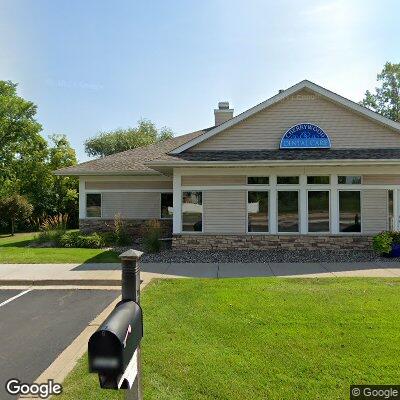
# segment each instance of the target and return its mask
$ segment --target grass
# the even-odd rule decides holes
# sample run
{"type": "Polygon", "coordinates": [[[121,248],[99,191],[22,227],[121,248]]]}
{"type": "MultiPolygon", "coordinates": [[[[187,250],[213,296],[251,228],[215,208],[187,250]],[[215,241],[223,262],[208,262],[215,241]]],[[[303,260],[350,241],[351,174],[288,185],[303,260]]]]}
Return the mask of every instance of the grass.
{"type": "Polygon", "coordinates": [[[115,252],[98,249],[68,248],[31,248],[26,246],[33,241],[34,237],[37,233],[18,233],[14,236],[6,235],[0,235],[0,263],[72,263],[95,262],[119,262],[120,260],[115,252]]]}
{"type": "MultiPolygon", "coordinates": [[[[240,279],[156,281],[145,290],[142,297],[145,336],[142,343],[144,399],[170,400],[253,399],[349,399],[349,384],[392,384],[400,381],[400,319],[396,317],[400,304],[400,279],[355,278],[293,279],[259,278],[240,279]]],[[[88,375],[85,355],[64,382],[64,393],[59,400],[123,399],[123,391],[99,390],[97,375],[88,375]]]]}

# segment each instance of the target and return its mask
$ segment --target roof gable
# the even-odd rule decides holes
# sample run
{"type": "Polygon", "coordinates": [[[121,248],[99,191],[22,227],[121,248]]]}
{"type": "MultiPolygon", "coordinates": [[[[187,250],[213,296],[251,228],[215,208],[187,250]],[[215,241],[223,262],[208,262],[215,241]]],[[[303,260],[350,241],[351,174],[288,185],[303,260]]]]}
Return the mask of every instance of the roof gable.
{"type": "Polygon", "coordinates": [[[378,114],[356,103],[328,90],[309,81],[304,80],[282,92],[238,115],[230,120],[185,143],[170,152],[170,154],[178,154],[208,140],[218,134],[241,123],[250,117],[286,99],[303,90],[311,91],[316,93],[320,96],[349,110],[376,123],[384,126],[392,130],[400,132],[400,124],[378,114]]]}

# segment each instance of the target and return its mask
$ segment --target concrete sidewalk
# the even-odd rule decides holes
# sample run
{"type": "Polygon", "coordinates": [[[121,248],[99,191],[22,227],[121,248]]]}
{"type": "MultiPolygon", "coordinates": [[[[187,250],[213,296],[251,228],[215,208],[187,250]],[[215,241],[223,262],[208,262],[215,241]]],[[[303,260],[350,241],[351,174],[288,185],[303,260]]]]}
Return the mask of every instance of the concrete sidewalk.
{"type": "MultiPolygon", "coordinates": [[[[400,277],[400,263],[387,261],[388,262],[338,263],[141,263],[141,277],[145,284],[154,278],[187,278],[191,277],[210,278],[249,277],[342,277],[400,277]]],[[[102,263],[92,263],[90,264],[0,264],[0,285],[34,285],[38,286],[55,285],[120,286],[120,264],[102,263]]]]}

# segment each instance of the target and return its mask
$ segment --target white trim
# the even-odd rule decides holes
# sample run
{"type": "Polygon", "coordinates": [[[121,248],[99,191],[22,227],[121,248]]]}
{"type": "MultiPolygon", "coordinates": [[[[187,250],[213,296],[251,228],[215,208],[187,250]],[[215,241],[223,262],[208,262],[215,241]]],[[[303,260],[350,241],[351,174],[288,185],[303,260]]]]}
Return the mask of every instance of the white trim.
{"type": "Polygon", "coordinates": [[[270,200],[270,209],[269,226],[269,230],[270,234],[277,234],[278,229],[277,214],[277,177],[275,174],[271,174],[270,177],[270,196],[269,194],[270,200]]]}
{"type": "Polygon", "coordinates": [[[172,193],[174,189],[86,189],[86,193],[108,193],[106,192],[115,193],[126,193],[130,192],[139,193],[172,193]]]}
{"type": "Polygon", "coordinates": [[[394,230],[399,230],[400,228],[400,220],[399,222],[400,216],[400,200],[399,198],[400,194],[400,190],[398,189],[393,189],[393,210],[394,226],[394,230]]]}
{"type": "Polygon", "coordinates": [[[242,113],[220,125],[174,149],[170,154],[178,154],[196,145],[229,128],[257,113],[288,97],[301,90],[306,88],[315,92],[331,100],[368,118],[397,131],[400,131],[400,124],[378,114],[356,103],[307,80],[304,80],[291,87],[242,113]]]}
{"type": "Polygon", "coordinates": [[[331,182],[329,186],[331,191],[331,199],[330,197],[331,205],[330,203],[331,211],[331,233],[334,234],[340,234],[339,229],[339,200],[338,179],[338,175],[336,174],[331,174],[331,182]]]}
{"type": "Polygon", "coordinates": [[[300,186],[298,202],[299,214],[299,232],[302,234],[308,234],[308,211],[307,188],[307,175],[299,175],[299,182],[300,186]]]}

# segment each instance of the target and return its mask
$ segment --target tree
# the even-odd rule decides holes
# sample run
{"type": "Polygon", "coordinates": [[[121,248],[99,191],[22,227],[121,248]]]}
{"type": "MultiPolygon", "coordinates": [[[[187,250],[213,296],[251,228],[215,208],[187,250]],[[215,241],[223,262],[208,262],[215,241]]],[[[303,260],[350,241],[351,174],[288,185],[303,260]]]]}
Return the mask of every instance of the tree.
{"type": "Polygon", "coordinates": [[[21,159],[30,158],[31,160],[46,148],[46,142],[42,136],[40,136],[41,126],[35,119],[37,108],[33,103],[22,98],[17,95],[16,90],[17,85],[9,81],[0,81],[0,185],[1,187],[6,182],[15,180],[17,177],[13,168],[15,163],[20,161],[21,159]]]}
{"type": "Polygon", "coordinates": [[[0,215],[7,217],[11,223],[11,235],[14,236],[15,228],[15,223],[18,221],[23,221],[27,219],[32,213],[33,207],[26,198],[17,194],[9,196],[0,198],[0,215]]]}
{"type": "Polygon", "coordinates": [[[360,104],[371,109],[376,112],[394,121],[400,122],[400,63],[395,64],[395,63],[386,62],[384,67],[380,74],[377,75],[377,81],[381,83],[380,87],[375,87],[375,93],[372,93],[368,90],[366,91],[364,99],[360,104]]]}
{"type": "Polygon", "coordinates": [[[101,132],[93,138],[86,140],[85,145],[85,151],[90,156],[98,156],[102,157],[135,148],[148,145],[172,138],[173,134],[171,130],[165,127],[157,131],[155,124],[148,120],[142,119],[138,121],[138,126],[133,128],[131,127],[126,129],[118,128],[118,129],[106,132],[101,132]]]}

